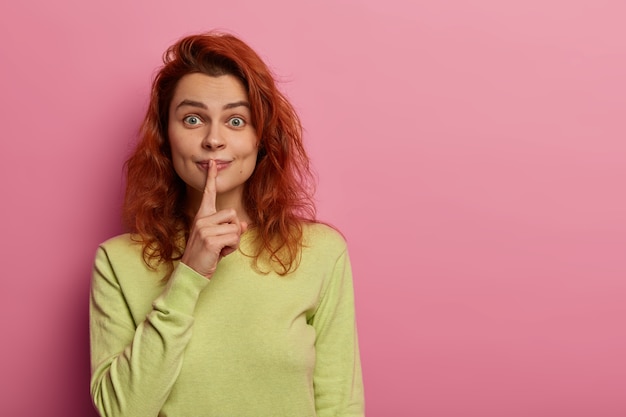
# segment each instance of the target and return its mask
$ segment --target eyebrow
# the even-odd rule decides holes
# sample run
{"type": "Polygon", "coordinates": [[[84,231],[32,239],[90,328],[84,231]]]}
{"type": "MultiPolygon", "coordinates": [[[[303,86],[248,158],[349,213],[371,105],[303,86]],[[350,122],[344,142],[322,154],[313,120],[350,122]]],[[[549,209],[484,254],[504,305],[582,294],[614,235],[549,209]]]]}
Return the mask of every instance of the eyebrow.
{"type": "MultiPolygon", "coordinates": [[[[176,107],[176,109],[184,106],[188,106],[195,107],[203,109],[208,110],[208,107],[204,103],[197,101],[186,99],[180,102],[176,107]]],[[[231,103],[229,103],[223,106],[223,110],[226,110],[234,108],[243,106],[244,107],[250,108],[250,102],[243,100],[231,103]]]]}

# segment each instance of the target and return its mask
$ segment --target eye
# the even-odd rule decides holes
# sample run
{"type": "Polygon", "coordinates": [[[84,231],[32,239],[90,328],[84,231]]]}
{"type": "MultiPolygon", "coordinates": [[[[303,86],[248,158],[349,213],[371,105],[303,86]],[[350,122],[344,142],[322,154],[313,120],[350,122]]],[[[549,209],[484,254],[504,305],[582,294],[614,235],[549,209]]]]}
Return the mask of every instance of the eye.
{"type": "Polygon", "coordinates": [[[190,126],[197,126],[202,124],[202,120],[198,116],[194,115],[190,115],[183,118],[183,123],[190,126]]]}
{"type": "Polygon", "coordinates": [[[240,117],[234,117],[230,119],[229,119],[227,123],[231,126],[237,128],[239,128],[245,126],[246,123],[244,119],[240,117]]]}

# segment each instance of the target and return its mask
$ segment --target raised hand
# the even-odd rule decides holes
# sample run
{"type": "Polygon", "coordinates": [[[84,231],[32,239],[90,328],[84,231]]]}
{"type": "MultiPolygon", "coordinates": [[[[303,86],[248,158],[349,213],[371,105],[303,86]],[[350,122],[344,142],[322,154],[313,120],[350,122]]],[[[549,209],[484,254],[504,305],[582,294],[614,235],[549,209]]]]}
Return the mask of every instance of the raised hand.
{"type": "Polygon", "coordinates": [[[217,166],[214,160],[210,160],[205,186],[200,206],[193,222],[186,248],[181,261],[188,266],[207,278],[210,279],[214,273],[221,258],[233,252],[238,248],[241,234],[247,229],[247,224],[239,220],[235,209],[216,210],[216,188],[217,166]]]}

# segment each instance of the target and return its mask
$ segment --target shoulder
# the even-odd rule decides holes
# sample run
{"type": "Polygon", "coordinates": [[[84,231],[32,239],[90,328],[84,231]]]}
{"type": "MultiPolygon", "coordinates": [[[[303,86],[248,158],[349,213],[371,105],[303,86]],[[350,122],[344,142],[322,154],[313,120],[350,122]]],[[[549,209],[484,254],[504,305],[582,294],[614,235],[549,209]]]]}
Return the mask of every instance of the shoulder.
{"type": "Polygon", "coordinates": [[[345,239],[339,231],[333,227],[324,223],[307,223],[303,225],[303,246],[308,247],[323,246],[327,248],[331,248],[335,250],[344,251],[347,245],[345,239]]]}
{"type": "Polygon", "coordinates": [[[126,233],[111,238],[105,241],[99,245],[99,248],[103,250],[108,254],[112,255],[123,254],[127,254],[135,252],[142,253],[142,245],[140,240],[133,238],[133,235],[126,233]]]}
{"type": "Polygon", "coordinates": [[[144,265],[143,254],[143,246],[140,240],[133,235],[127,233],[110,238],[99,245],[96,255],[96,259],[106,258],[109,263],[113,265],[119,265],[134,266],[143,269],[144,265]]]}
{"type": "Polygon", "coordinates": [[[143,254],[143,245],[140,239],[136,235],[128,234],[122,234],[109,239],[100,244],[97,250],[95,257],[94,267],[97,273],[96,276],[113,277],[121,284],[126,283],[131,283],[130,285],[137,286],[144,282],[150,286],[164,277],[165,277],[169,270],[164,264],[160,264],[151,266],[145,262],[143,254]]]}
{"type": "Polygon", "coordinates": [[[303,225],[302,256],[303,263],[307,263],[307,261],[311,261],[318,265],[321,263],[329,263],[333,264],[338,259],[345,255],[347,251],[347,245],[345,239],[338,230],[326,224],[320,223],[308,223],[303,225]]]}

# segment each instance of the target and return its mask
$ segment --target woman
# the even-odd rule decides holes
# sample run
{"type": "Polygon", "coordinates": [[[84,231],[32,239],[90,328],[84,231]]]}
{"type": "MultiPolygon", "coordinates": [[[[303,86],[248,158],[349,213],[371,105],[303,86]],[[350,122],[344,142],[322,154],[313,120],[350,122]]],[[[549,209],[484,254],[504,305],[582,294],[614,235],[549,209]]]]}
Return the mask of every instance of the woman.
{"type": "Polygon", "coordinates": [[[153,84],[151,99],[137,148],[128,161],[124,216],[131,233],[110,239],[97,249],[90,302],[91,359],[92,365],[91,396],[101,416],[245,417],[250,416],[363,416],[363,392],[355,322],[351,272],[345,242],[335,230],[316,222],[309,188],[310,170],[301,139],[301,125],[292,107],[276,87],[270,71],[254,51],[232,35],[213,33],[186,37],[167,50],[163,66],[153,84]]]}

